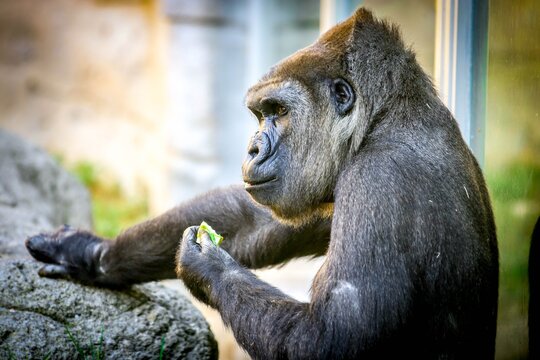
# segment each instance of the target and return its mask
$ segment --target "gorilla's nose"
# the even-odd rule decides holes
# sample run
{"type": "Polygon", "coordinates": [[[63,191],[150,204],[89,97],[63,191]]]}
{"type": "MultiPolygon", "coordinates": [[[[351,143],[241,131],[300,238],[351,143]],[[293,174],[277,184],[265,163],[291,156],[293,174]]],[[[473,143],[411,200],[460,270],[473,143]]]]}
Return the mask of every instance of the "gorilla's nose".
{"type": "Polygon", "coordinates": [[[245,162],[251,162],[254,164],[260,164],[266,160],[270,154],[270,142],[268,136],[263,132],[261,133],[257,132],[252,138],[248,146],[248,156],[245,162]]]}
{"type": "Polygon", "coordinates": [[[251,141],[248,146],[248,157],[251,159],[255,158],[259,153],[259,148],[255,141],[251,141]]]}

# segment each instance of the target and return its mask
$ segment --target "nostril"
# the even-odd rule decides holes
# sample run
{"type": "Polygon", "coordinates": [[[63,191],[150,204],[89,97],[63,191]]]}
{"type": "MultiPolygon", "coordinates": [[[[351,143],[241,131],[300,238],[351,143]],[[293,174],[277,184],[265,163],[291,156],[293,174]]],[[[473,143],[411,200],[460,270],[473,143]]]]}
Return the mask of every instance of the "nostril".
{"type": "Polygon", "coordinates": [[[267,159],[270,154],[271,147],[270,146],[270,141],[267,134],[263,133],[258,133],[253,137],[248,146],[247,153],[248,151],[248,160],[253,161],[257,163],[262,163],[267,159]]]}
{"type": "Polygon", "coordinates": [[[251,139],[248,145],[248,156],[252,158],[256,157],[259,153],[259,147],[258,142],[259,134],[258,130],[251,139]]]}
{"type": "Polygon", "coordinates": [[[253,144],[249,147],[248,152],[249,156],[254,157],[256,157],[259,153],[259,147],[255,144],[253,144]]]}

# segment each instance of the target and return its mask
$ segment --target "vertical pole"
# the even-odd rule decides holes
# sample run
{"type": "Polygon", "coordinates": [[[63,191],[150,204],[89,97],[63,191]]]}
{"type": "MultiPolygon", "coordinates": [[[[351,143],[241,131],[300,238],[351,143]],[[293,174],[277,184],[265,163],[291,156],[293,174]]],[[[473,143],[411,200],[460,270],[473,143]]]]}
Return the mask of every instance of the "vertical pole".
{"type": "Polygon", "coordinates": [[[473,30],[472,49],[472,56],[474,60],[472,67],[472,87],[471,91],[472,95],[471,106],[471,148],[479,160],[482,166],[484,162],[484,155],[486,128],[487,73],[488,61],[488,40],[489,18],[489,4],[488,0],[481,1],[473,1],[473,20],[471,26],[473,30]]]}
{"type": "Polygon", "coordinates": [[[218,0],[193,1],[188,0],[162,0],[162,9],[168,20],[168,88],[167,145],[169,156],[169,168],[170,206],[218,186],[239,182],[241,178],[240,164],[244,156],[249,134],[244,133],[247,113],[242,105],[245,87],[242,81],[246,75],[246,33],[245,16],[246,0],[230,0],[226,2],[218,0]]]}
{"type": "Polygon", "coordinates": [[[488,0],[478,0],[474,1],[462,0],[437,0],[436,33],[436,52],[435,77],[441,98],[453,113],[458,123],[463,136],[465,140],[477,158],[480,164],[483,164],[484,152],[487,59],[488,13],[488,0]]]}

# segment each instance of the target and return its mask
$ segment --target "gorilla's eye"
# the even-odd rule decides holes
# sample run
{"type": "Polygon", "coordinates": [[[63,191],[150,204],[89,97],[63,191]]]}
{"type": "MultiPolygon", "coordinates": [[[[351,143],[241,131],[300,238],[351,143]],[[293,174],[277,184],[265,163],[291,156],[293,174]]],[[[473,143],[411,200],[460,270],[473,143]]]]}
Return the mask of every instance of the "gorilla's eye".
{"type": "Polygon", "coordinates": [[[288,109],[275,100],[273,99],[266,99],[261,102],[261,104],[260,109],[263,116],[263,117],[267,118],[281,117],[287,114],[288,113],[288,109]]]}
{"type": "Polygon", "coordinates": [[[278,103],[275,107],[275,114],[280,117],[284,116],[288,113],[288,109],[285,107],[279,104],[278,103]]]}

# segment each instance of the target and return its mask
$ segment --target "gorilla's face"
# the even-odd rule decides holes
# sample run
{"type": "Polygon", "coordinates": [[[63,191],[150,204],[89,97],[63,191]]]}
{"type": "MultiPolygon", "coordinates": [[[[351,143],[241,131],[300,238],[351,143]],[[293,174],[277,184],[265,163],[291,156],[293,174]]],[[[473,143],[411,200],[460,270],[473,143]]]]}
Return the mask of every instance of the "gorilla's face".
{"type": "Polygon", "coordinates": [[[294,164],[299,161],[300,154],[303,150],[293,144],[294,134],[293,123],[300,109],[298,96],[302,91],[298,83],[281,81],[270,78],[269,81],[262,81],[249,91],[247,97],[247,106],[258,121],[259,127],[248,145],[248,153],[243,166],[243,177],[246,189],[256,201],[271,208],[276,214],[283,215],[289,212],[287,208],[291,207],[290,202],[298,196],[289,193],[295,186],[299,191],[305,182],[297,177],[301,176],[294,164]]]}
{"type": "Polygon", "coordinates": [[[242,168],[245,187],[255,201],[270,208],[277,217],[290,223],[303,223],[311,217],[329,209],[333,199],[333,190],[339,170],[346,157],[345,141],[336,135],[335,126],[354,106],[355,96],[352,86],[335,71],[331,71],[340,60],[324,58],[324,51],[316,44],[295,54],[276,66],[258,83],[249,90],[246,99],[246,104],[258,121],[259,127],[249,143],[247,156],[242,168]]]}

